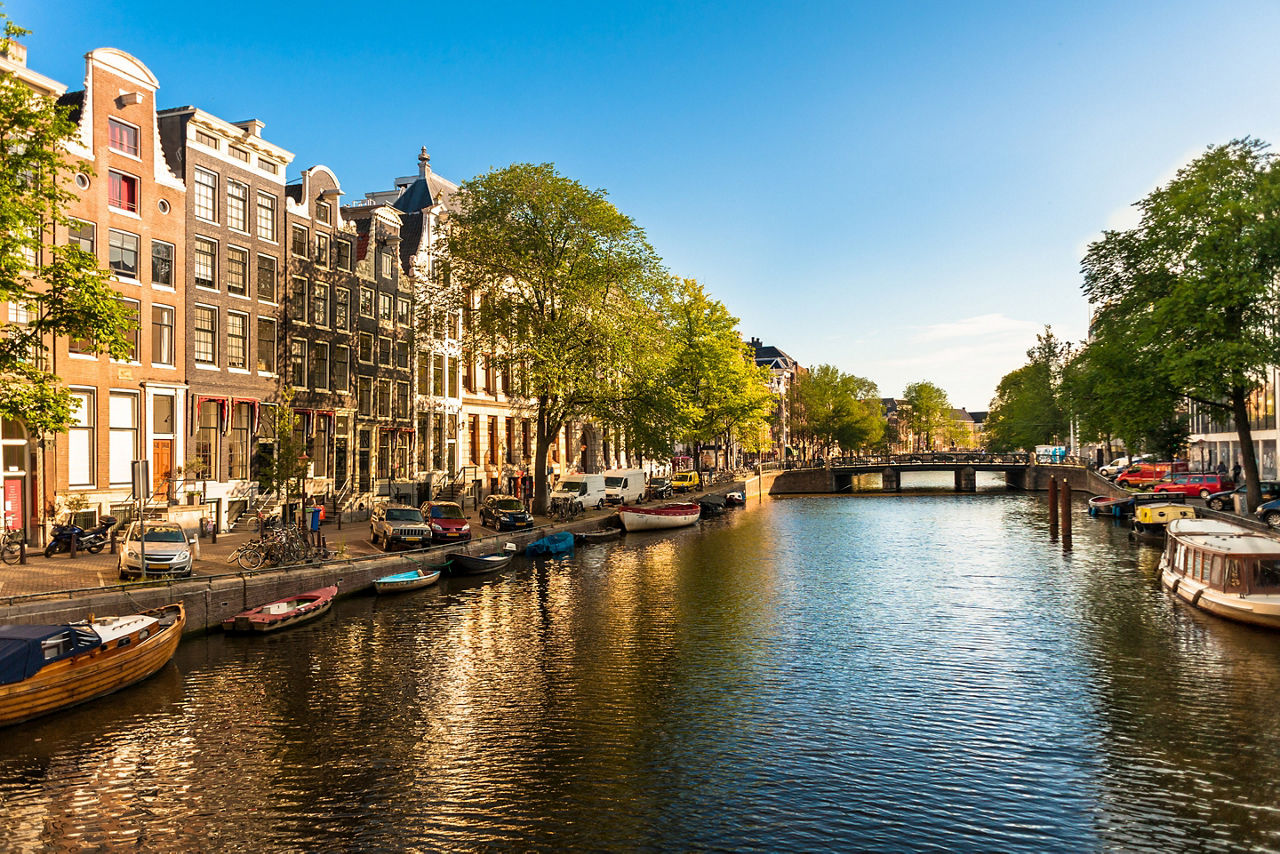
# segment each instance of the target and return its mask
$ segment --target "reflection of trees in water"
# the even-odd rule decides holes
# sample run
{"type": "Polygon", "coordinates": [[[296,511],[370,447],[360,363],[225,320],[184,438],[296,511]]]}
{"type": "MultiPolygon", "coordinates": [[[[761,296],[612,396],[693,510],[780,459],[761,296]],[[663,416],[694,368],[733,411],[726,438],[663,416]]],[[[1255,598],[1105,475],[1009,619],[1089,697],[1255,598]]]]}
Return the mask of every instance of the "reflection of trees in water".
{"type": "MultiPolygon", "coordinates": [[[[1280,635],[1241,626],[1195,611],[1159,588],[1159,547],[1130,545],[1122,529],[1089,522],[1097,554],[1075,577],[1090,625],[1083,636],[1096,672],[1091,681],[1096,691],[1104,772],[1097,781],[1102,802],[1097,824],[1104,847],[1183,849],[1216,846],[1240,848],[1273,846],[1280,820],[1273,808],[1280,800],[1280,722],[1274,699],[1280,695],[1280,635]]],[[[1076,548],[1079,554],[1083,536],[1078,526],[1076,548]]]]}

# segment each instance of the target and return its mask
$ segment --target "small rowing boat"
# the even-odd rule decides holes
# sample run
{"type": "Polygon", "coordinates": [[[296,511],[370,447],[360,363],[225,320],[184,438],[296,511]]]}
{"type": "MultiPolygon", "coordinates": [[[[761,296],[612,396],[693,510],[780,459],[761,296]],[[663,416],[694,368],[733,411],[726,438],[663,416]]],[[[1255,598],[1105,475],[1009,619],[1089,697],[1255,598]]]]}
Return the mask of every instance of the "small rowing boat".
{"type": "Polygon", "coordinates": [[[375,590],[378,594],[404,592],[425,587],[438,582],[444,567],[449,566],[447,561],[443,564],[428,566],[410,571],[395,574],[376,579],[374,583],[375,590]]]}
{"type": "Polygon", "coordinates": [[[157,673],[173,656],[185,625],[185,610],[179,603],[133,615],[106,617],[59,625],[17,625],[0,627],[0,726],[17,723],[110,694],[157,673]]]}
{"type": "Polygon", "coordinates": [[[225,632],[270,632],[294,626],[319,617],[328,611],[339,590],[335,585],[314,591],[298,594],[247,610],[225,620],[221,623],[225,632]]]}
{"type": "Polygon", "coordinates": [[[479,555],[475,556],[460,552],[451,554],[452,565],[451,574],[460,575],[476,575],[494,572],[507,567],[511,562],[515,554],[516,546],[512,543],[508,543],[502,552],[479,555]]]}
{"type": "Polygon", "coordinates": [[[1118,518],[1133,513],[1134,497],[1130,495],[1122,497],[1104,496],[1091,497],[1088,502],[1088,511],[1090,516],[1110,516],[1118,518]]]}
{"type": "Polygon", "coordinates": [[[582,532],[578,532],[575,536],[578,541],[589,544],[592,543],[604,542],[618,538],[622,535],[623,531],[619,528],[602,529],[582,532]]]}
{"type": "Polygon", "coordinates": [[[699,504],[676,502],[653,507],[644,507],[626,506],[620,507],[618,513],[624,527],[628,532],[633,531],[667,529],[688,526],[698,522],[702,509],[699,504]]]}

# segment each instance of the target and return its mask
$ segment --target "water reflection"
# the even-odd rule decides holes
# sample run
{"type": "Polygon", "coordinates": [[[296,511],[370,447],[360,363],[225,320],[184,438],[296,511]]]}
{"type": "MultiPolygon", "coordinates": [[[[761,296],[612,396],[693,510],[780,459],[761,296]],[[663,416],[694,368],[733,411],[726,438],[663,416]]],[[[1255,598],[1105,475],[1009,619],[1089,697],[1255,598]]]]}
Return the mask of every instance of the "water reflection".
{"type": "Polygon", "coordinates": [[[1131,544],[1124,530],[1079,514],[1071,553],[1049,542],[1043,498],[992,494],[778,500],[687,530],[581,547],[572,559],[525,562],[498,577],[458,580],[397,598],[340,601],[327,620],[271,638],[209,637],[183,644],[173,666],[141,686],[51,719],[0,731],[0,849],[29,849],[63,845],[152,848],[672,848],[1068,850],[1276,847],[1280,730],[1270,706],[1280,687],[1280,639],[1185,609],[1159,589],[1153,548],[1131,544]]]}

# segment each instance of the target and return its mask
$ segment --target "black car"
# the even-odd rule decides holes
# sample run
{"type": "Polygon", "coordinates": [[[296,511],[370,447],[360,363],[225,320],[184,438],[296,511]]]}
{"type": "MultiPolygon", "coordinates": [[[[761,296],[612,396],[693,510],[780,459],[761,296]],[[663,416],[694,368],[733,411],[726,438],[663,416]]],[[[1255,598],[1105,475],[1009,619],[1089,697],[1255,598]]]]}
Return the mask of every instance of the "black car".
{"type": "Polygon", "coordinates": [[[519,499],[509,495],[490,495],[482,503],[479,512],[481,524],[500,530],[532,528],[534,524],[533,518],[519,499]]]}
{"type": "Polygon", "coordinates": [[[648,486],[649,499],[654,500],[669,499],[673,496],[674,490],[670,478],[666,477],[652,477],[648,486]]]}
{"type": "MultiPolygon", "coordinates": [[[[1206,498],[1206,505],[1212,510],[1232,510],[1234,505],[1233,498],[1235,494],[1247,494],[1247,484],[1242,484],[1231,490],[1213,493],[1206,498]]],[[[1280,482],[1270,481],[1261,481],[1260,484],[1262,501],[1269,501],[1280,498],[1280,482]]]]}

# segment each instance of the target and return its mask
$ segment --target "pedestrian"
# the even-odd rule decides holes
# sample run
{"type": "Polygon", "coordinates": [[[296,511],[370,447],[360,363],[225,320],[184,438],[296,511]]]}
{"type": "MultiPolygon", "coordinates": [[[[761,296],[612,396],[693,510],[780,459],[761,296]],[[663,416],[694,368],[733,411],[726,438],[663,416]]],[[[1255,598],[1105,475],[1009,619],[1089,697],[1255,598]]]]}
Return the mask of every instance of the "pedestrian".
{"type": "Polygon", "coordinates": [[[1219,460],[1215,470],[1218,475],[1226,477],[1225,476],[1227,473],[1227,468],[1223,460],[1219,460]]]}
{"type": "Polygon", "coordinates": [[[1238,461],[1234,465],[1232,472],[1232,478],[1235,483],[1240,483],[1242,467],[1238,461]]]}

